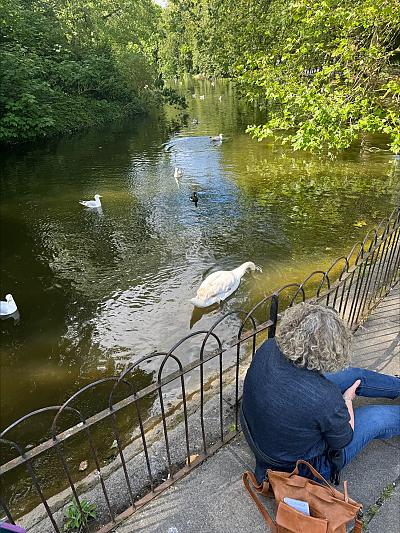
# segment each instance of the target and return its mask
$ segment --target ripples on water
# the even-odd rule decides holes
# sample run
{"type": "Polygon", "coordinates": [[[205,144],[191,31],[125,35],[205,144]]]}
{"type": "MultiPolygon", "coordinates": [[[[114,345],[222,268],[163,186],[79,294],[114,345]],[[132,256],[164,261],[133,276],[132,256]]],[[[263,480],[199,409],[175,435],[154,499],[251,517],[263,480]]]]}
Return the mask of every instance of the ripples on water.
{"type": "MultiPolygon", "coordinates": [[[[256,113],[238,102],[229,83],[217,83],[215,89],[205,82],[190,82],[187,88],[190,118],[187,125],[169,136],[166,122],[148,117],[123,126],[112,126],[3,156],[1,208],[2,228],[1,296],[11,291],[22,314],[18,327],[10,321],[0,323],[2,332],[1,361],[2,426],[35,408],[64,401],[77,387],[104,375],[110,375],[141,356],[156,350],[168,350],[179,338],[187,334],[193,321],[190,299],[207,273],[220,269],[232,269],[248,259],[263,267],[263,274],[247,275],[235,295],[222,305],[223,312],[239,307],[248,309],[271,290],[287,282],[299,280],[315,268],[323,267],[364,235],[366,228],[354,228],[355,221],[364,220],[369,228],[389,212],[398,203],[399,177],[397,164],[388,152],[372,153],[355,147],[333,162],[253,141],[244,133],[246,125],[256,120],[256,113]],[[96,193],[102,194],[102,211],[89,211],[78,204],[78,200],[90,198],[96,193]],[[208,136],[222,132],[228,139],[221,144],[210,142],[208,136]],[[185,171],[178,185],[173,176],[176,165],[185,171]],[[194,190],[200,196],[197,209],[188,199],[194,190]],[[204,102],[190,97],[193,92],[206,95],[204,102]],[[199,125],[190,124],[193,117],[199,119],[199,125]]],[[[194,327],[205,329],[222,313],[216,308],[209,314],[202,315],[194,327]]],[[[195,349],[183,353],[184,362],[195,356],[195,349]]],[[[383,139],[370,139],[375,145],[383,139]]]]}

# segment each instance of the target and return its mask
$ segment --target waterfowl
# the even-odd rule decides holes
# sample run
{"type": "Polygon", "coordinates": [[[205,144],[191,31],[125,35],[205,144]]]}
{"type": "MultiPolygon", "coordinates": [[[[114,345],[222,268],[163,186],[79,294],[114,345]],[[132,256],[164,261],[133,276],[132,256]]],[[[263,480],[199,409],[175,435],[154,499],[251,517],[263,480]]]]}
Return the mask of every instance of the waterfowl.
{"type": "Polygon", "coordinates": [[[205,95],[200,95],[199,98],[200,100],[204,100],[205,99],[205,95]]]}
{"type": "Polygon", "coordinates": [[[222,99],[222,95],[219,96],[219,100],[221,103],[222,99]]]}
{"type": "Polygon", "coordinates": [[[196,94],[192,94],[192,98],[196,99],[194,98],[196,98],[196,94]]]}
{"type": "Polygon", "coordinates": [[[193,192],[191,196],[190,195],[190,199],[195,205],[197,208],[197,204],[199,200],[198,196],[196,192],[193,192]]]}
{"type": "Polygon", "coordinates": [[[12,314],[16,312],[17,310],[17,306],[11,294],[7,294],[5,297],[5,301],[0,301],[0,316],[7,316],[12,314]]]}
{"type": "Polygon", "coordinates": [[[223,138],[223,134],[221,133],[217,136],[211,136],[210,139],[212,142],[222,142],[223,138]]]}
{"type": "Polygon", "coordinates": [[[94,202],[93,200],[87,201],[79,201],[80,204],[86,207],[91,208],[99,208],[101,207],[101,203],[100,199],[102,196],[98,194],[97,194],[93,197],[95,198],[94,202]]]}
{"type": "Polygon", "coordinates": [[[183,170],[181,168],[177,167],[175,167],[174,173],[174,177],[175,179],[180,178],[183,176],[183,170]]]}
{"type": "Polygon", "coordinates": [[[218,271],[211,274],[202,282],[195,297],[190,300],[195,307],[203,308],[208,307],[216,303],[219,303],[227,298],[236,291],[240,284],[241,279],[248,270],[255,271],[257,268],[253,262],[246,262],[231,271],[218,271]]]}

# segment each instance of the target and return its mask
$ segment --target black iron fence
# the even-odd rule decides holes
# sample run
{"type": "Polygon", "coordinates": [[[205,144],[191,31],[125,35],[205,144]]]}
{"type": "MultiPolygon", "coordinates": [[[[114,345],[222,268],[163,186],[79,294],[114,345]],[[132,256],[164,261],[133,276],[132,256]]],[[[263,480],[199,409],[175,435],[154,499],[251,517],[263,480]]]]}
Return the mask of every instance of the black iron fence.
{"type": "Polygon", "coordinates": [[[43,532],[63,531],[63,512],[66,504],[74,500],[78,510],[82,512],[83,500],[89,500],[97,505],[98,516],[93,525],[87,524],[88,530],[110,531],[115,525],[168,487],[236,435],[238,430],[238,407],[245,370],[259,343],[267,337],[274,337],[280,311],[300,301],[312,300],[334,307],[352,329],[356,329],[399,279],[400,245],[400,209],[396,210],[355,245],[347,256],[339,257],[327,271],[314,271],[301,283],[287,285],[265,298],[250,311],[234,311],[223,316],[207,331],[195,331],[181,340],[167,352],[149,354],[132,364],[120,375],[99,380],[79,390],[62,405],[37,410],[16,421],[0,434],[0,442],[6,459],[0,469],[2,488],[1,506],[9,522],[17,521],[31,530],[43,532]],[[96,390],[105,401],[96,414],[88,416],[84,411],[85,399],[96,390]],[[137,389],[138,376],[147,362],[159,361],[155,374],[147,385],[137,389]],[[229,342],[223,341],[220,333],[226,321],[239,318],[237,337],[229,342]],[[180,354],[189,343],[198,343],[198,359],[184,365],[180,354]],[[30,427],[43,425],[43,438],[33,446],[27,442],[30,427]],[[166,371],[171,362],[176,366],[174,371],[166,371]]]}

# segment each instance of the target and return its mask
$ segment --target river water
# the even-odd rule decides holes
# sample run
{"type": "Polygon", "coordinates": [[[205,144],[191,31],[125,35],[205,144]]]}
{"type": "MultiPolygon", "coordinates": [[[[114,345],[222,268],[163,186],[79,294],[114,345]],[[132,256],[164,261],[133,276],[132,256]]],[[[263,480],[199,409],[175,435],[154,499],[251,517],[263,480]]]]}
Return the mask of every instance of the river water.
{"type": "MultiPolygon", "coordinates": [[[[59,404],[84,384],[119,371],[128,363],[155,350],[166,350],[193,328],[206,329],[223,312],[236,308],[250,309],[263,295],[290,281],[299,281],[312,270],[326,267],[335,257],[348,249],[397,205],[399,196],[399,167],[392,154],[372,147],[385,147],[383,138],[369,138],[366,143],[372,151],[352,147],[334,162],[254,140],[245,133],[246,126],[258,119],[254,110],[239,100],[229,82],[188,81],[175,87],[188,97],[189,117],[185,125],[178,126],[170,109],[161,117],[146,117],[3,154],[1,169],[1,298],[10,291],[19,306],[20,321],[1,321],[1,428],[35,408],[59,404]],[[262,267],[264,273],[248,274],[235,294],[219,308],[202,315],[193,315],[190,301],[204,277],[213,270],[230,269],[250,260],[262,267]],[[102,211],[84,209],[77,200],[89,199],[96,193],[102,194],[102,211]],[[221,143],[212,143],[208,136],[221,133],[227,138],[221,143]],[[175,165],[183,169],[184,175],[177,183],[173,176],[175,165]],[[197,208],[188,198],[195,190],[200,198],[197,208]]],[[[151,365],[146,379],[142,376],[143,383],[151,380],[151,365]]],[[[185,363],[196,354],[187,352],[185,363]]]]}

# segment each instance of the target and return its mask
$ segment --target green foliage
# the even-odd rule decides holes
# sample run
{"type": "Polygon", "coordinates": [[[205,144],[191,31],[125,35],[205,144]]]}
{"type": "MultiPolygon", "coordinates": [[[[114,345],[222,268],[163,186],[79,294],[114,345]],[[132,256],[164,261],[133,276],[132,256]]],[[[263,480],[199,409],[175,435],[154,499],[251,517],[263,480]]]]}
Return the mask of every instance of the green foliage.
{"type": "Polygon", "coordinates": [[[67,533],[71,533],[75,531],[81,532],[83,528],[90,519],[95,519],[97,515],[96,510],[96,504],[92,504],[85,500],[80,501],[80,505],[83,512],[81,512],[75,499],[68,507],[65,513],[67,520],[64,526],[64,531],[67,533]]]}
{"type": "Polygon", "coordinates": [[[324,0],[310,3],[306,0],[289,1],[277,0],[271,3],[269,22],[266,32],[268,39],[267,51],[247,55],[246,61],[238,67],[239,78],[246,96],[252,100],[262,99],[266,104],[268,119],[263,125],[248,129],[258,140],[271,136],[279,137],[295,149],[304,149],[317,152],[327,149],[330,153],[347,147],[362,134],[373,132],[381,132],[391,136],[391,149],[396,152],[400,149],[399,86],[399,36],[400,4],[395,0],[324,0]]]}
{"type": "Polygon", "coordinates": [[[167,87],[162,87],[164,88],[160,89],[160,93],[162,96],[165,102],[170,104],[171,105],[175,105],[182,108],[186,108],[187,107],[187,103],[185,97],[182,96],[177,93],[177,91],[171,88],[167,87]]]}
{"type": "Polygon", "coordinates": [[[263,25],[268,12],[269,0],[169,0],[168,5],[163,14],[163,37],[160,41],[159,54],[162,69],[166,76],[172,76],[186,72],[199,73],[216,76],[227,76],[232,75],[234,66],[238,60],[245,52],[254,51],[262,48],[264,41],[263,25]]]}
{"type": "Polygon", "coordinates": [[[159,52],[164,72],[171,75],[187,72],[234,76],[237,80],[243,96],[267,111],[265,123],[250,127],[248,131],[259,140],[269,137],[279,139],[296,150],[325,151],[330,155],[349,146],[356,139],[373,132],[383,133],[389,136],[391,151],[400,153],[400,3],[396,0],[252,0],[170,0],[163,16],[163,30],[165,34],[159,52]]]}
{"type": "Polygon", "coordinates": [[[118,117],[144,109],[148,100],[148,92],[154,89],[158,74],[156,62],[157,28],[160,9],[150,0],[56,0],[0,0],[0,19],[2,23],[2,32],[0,36],[0,142],[6,143],[30,140],[47,135],[69,131],[108,120],[114,113],[118,117]]]}

